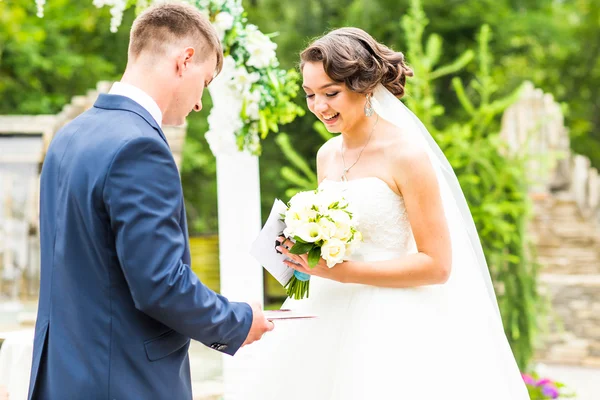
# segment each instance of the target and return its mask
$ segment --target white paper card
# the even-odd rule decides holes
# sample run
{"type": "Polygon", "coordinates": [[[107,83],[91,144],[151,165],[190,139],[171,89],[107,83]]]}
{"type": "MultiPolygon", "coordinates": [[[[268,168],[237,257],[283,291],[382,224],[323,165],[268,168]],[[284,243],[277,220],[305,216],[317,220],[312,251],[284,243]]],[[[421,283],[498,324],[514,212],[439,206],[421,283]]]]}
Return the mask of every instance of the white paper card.
{"type": "Polygon", "coordinates": [[[275,199],[270,215],[258,236],[250,248],[250,253],[276,280],[284,286],[289,282],[294,272],[293,268],[289,268],[283,261],[287,258],[283,254],[279,254],[275,249],[276,245],[275,242],[285,228],[285,224],[281,219],[281,215],[286,211],[287,207],[281,200],[275,199]]]}
{"type": "Polygon", "coordinates": [[[279,310],[265,310],[264,313],[266,319],[271,321],[276,320],[301,319],[312,319],[318,317],[314,314],[308,313],[295,310],[283,309],[279,310]]]}

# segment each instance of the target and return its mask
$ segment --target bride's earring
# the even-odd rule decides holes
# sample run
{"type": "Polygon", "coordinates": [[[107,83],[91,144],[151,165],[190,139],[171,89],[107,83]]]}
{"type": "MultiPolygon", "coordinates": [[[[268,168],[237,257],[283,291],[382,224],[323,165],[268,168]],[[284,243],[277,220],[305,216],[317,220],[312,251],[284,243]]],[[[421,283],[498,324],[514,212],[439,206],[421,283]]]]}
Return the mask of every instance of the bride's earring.
{"type": "Polygon", "coordinates": [[[364,112],[367,117],[371,117],[373,115],[374,111],[371,101],[371,96],[372,95],[368,94],[366,96],[366,102],[364,108],[364,112]]]}

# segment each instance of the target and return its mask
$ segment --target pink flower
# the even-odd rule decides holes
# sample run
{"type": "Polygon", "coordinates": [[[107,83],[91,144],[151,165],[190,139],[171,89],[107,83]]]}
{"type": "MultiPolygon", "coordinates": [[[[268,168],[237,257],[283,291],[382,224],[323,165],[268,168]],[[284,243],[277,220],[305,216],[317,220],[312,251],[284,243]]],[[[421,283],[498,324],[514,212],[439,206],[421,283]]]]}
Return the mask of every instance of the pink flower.
{"type": "Polygon", "coordinates": [[[549,379],[545,378],[540,380],[536,383],[536,386],[543,386],[549,384],[553,384],[553,382],[549,379]]]}
{"type": "Polygon", "coordinates": [[[548,396],[554,399],[558,398],[559,394],[558,389],[552,384],[547,384],[543,386],[542,393],[546,396],[548,396]]]}
{"type": "Polygon", "coordinates": [[[530,375],[523,373],[522,372],[522,377],[524,381],[527,385],[535,385],[536,382],[534,378],[530,375]]]}

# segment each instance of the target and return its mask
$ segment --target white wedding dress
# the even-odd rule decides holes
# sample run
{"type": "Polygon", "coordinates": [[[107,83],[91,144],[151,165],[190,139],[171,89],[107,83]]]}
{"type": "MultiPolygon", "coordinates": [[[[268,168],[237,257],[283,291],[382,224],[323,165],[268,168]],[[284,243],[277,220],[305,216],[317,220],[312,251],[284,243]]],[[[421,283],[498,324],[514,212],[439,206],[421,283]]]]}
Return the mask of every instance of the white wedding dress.
{"type": "MultiPolygon", "coordinates": [[[[317,314],[318,319],[278,321],[274,331],[266,334],[263,340],[240,350],[239,359],[246,359],[247,379],[241,384],[239,399],[248,400],[384,400],[391,399],[414,400],[523,400],[529,398],[494,306],[489,300],[485,286],[479,274],[472,274],[466,281],[461,275],[477,270],[454,266],[449,282],[442,285],[403,289],[381,288],[355,284],[344,284],[316,277],[310,277],[310,298],[298,301],[288,299],[282,307],[317,314]],[[458,282],[471,282],[467,292],[458,282]]],[[[395,259],[417,251],[403,198],[391,190],[383,180],[373,177],[343,182],[324,180],[320,186],[341,188],[358,216],[358,227],[365,239],[353,256],[352,260],[373,261],[395,259]]],[[[475,262],[474,257],[453,253],[453,263],[470,259],[475,262]]],[[[451,240],[467,240],[460,235],[453,235],[451,240]]]]}

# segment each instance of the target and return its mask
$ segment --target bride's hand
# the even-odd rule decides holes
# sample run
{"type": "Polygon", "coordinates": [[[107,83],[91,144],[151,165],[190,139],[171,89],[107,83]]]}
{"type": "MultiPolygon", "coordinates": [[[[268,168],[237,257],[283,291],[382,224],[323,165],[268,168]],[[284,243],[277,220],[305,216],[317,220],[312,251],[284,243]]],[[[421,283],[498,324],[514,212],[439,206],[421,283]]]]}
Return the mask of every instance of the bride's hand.
{"type": "Polygon", "coordinates": [[[279,237],[278,240],[282,244],[276,248],[279,251],[286,256],[290,260],[284,260],[284,263],[295,270],[310,275],[318,276],[324,278],[343,282],[343,263],[338,264],[333,268],[329,268],[323,258],[320,258],[316,266],[311,268],[308,264],[308,254],[297,255],[290,252],[289,249],[293,246],[293,242],[283,237],[279,237]]]}

